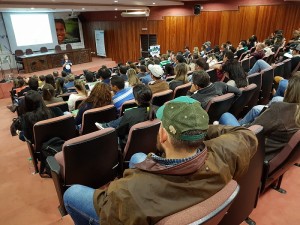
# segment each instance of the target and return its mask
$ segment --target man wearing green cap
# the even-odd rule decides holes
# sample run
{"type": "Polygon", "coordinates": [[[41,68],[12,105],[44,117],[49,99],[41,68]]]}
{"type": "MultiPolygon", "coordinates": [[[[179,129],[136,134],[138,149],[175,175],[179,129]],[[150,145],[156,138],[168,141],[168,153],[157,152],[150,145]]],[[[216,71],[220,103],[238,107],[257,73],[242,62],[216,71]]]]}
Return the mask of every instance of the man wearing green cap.
{"type": "Polygon", "coordinates": [[[220,190],[232,179],[237,179],[247,171],[250,160],[257,148],[257,140],[254,134],[248,129],[241,127],[208,126],[209,119],[207,114],[202,108],[199,102],[187,96],[183,96],[173,100],[158,109],[157,118],[162,120],[157,139],[157,148],[165,154],[161,157],[151,152],[148,156],[138,153],[131,160],[131,165],[136,168],[125,170],[122,179],[112,181],[106,190],[96,190],[80,185],[74,185],[65,192],[64,201],[67,210],[76,224],[127,224],[141,225],[146,224],[154,224],[163,218],[205,200],[220,190]]]}

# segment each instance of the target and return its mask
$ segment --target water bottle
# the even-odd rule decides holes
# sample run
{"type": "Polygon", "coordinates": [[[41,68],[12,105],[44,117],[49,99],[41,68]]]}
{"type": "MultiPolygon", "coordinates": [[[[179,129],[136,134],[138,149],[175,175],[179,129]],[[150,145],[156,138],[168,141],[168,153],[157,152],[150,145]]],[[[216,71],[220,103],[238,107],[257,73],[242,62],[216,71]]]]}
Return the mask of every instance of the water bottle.
{"type": "Polygon", "coordinates": [[[35,174],[35,168],[34,167],[32,158],[31,157],[29,158],[28,159],[29,173],[31,174],[35,174]]]}

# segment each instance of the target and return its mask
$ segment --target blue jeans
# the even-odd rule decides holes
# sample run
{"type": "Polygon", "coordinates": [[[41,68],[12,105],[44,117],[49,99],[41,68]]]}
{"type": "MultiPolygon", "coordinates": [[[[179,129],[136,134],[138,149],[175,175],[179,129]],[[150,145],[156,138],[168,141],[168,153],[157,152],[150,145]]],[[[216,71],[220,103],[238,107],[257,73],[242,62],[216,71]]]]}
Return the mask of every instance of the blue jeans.
{"type": "Polygon", "coordinates": [[[287,88],[288,84],[288,80],[284,79],[280,81],[276,92],[274,96],[280,96],[284,97],[284,93],[287,88]]]}
{"type": "Polygon", "coordinates": [[[75,225],[83,225],[87,224],[92,225],[99,225],[99,218],[95,210],[93,202],[93,195],[95,190],[91,188],[81,185],[72,185],[64,194],[64,203],[67,211],[70,215],[74,221],[75,225]]]}
{"type": "Polygon", "coordinates": [[[265,69],[271,68],[271,67],[268,63],[261,59],[257,61],[256,61],[254,65],[250,70],[248,73],[248,75],[255,74],[253,73],[259,72],[265,69]]]}
{"type": "MultiPolygon", "coordinates": [[[[93,197],[95,190],[92,188],[81,185],[76,184],[71,186],[64,194],[64,200],[65,208],[72,218],[75,224],[76,225],[83,225],[87,224],[92,225],[99,225],[99,218],[95,210],[93,201],[93,197]]],[[[143,161],[144,161],[147,155],[143,153],[135,153],[131,158],[129,164],[129,168],[134,168],[134,165],[143,161]]]]}

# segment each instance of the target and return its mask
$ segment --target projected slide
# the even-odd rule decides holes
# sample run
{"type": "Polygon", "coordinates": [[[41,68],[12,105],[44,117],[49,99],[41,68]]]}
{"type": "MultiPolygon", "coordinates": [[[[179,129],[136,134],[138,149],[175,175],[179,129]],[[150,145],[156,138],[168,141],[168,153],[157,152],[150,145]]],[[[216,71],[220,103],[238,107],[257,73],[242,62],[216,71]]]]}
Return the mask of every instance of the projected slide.
{"type": "Polygon", "coordinates": [[[55,21],[55,23],[57,38],[59,44],[76,43],[81,41],[80,38],[80,33],[79,29],[78,18],[70,18],[66,19],[56,18],[55,21]]]}
{"type": "Polygon", "coordinates": [[[24,46],[37,45],[42,44],[53,43],[52,35],[51,30],[48,14],[10,14],[13,29],[15,36],[17,46],[24,46]]]}

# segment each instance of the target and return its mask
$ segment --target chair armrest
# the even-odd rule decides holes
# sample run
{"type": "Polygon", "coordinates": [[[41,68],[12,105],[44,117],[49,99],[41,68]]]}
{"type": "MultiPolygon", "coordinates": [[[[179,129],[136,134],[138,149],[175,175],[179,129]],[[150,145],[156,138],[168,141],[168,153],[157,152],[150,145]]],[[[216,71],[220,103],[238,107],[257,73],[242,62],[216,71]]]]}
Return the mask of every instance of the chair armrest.
{"type": "Polygon", "coordinates": [[[60,166],[56,160],[53,156],[48,156],[46,160],[49,166],[51,171],[55,172],[56,174],[60,174],[60,166]]]}

